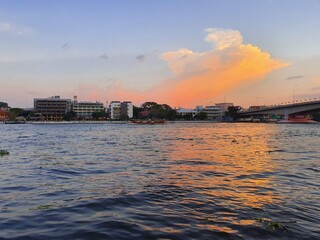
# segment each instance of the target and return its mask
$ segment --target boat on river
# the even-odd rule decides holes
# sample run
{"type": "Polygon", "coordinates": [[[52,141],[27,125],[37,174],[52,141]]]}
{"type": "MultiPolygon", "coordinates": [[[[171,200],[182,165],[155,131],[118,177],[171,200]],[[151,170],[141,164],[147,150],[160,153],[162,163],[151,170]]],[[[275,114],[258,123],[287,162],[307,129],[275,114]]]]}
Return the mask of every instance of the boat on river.
{"type": "Polygon", "coordinates": [[[319,122],[313,120],[307,119],[289,119],[287,120],[281,120],[276,123],[283,123],[298,124],[315,124],[319,122]]]}
{"type": "Polygon", "coordinates": [[[164,124],[165,122],[165,120],[131,120],[130,123],[135,124],[145,124],[149,125],[160,124],[164,124]]]}
{"type": "Polygon", "coordinates": [[[313,124],[318,123],[318,122],[311,119],[303,116],[304,115],[298,115],[292,118],[281,120],[276,123],[282,123],[299,124],[313,124]]]}

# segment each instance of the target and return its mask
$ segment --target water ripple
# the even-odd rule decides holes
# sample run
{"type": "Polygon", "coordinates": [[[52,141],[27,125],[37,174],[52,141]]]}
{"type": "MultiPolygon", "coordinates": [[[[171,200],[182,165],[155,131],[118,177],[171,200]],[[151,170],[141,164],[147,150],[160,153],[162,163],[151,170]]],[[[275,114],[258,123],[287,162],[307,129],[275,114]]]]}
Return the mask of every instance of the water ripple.
{"type": "Polygon", "coordinates": [[[0,125],[0,131],[7,133],[0,135],[0,148],[9,151],[10,155],[0,158],[0,239],[319,239],[320,204],[319,155],[318,139],[320,135],[318,126],[301,126],[254,124],[221,124],[209,123],[203,124],[188,123],[147,126],[139,126],[122,124],[64,125],[0,125]],[[284,227],[273,230],[267,227],[269,222],[277,222],[284,227]]]}

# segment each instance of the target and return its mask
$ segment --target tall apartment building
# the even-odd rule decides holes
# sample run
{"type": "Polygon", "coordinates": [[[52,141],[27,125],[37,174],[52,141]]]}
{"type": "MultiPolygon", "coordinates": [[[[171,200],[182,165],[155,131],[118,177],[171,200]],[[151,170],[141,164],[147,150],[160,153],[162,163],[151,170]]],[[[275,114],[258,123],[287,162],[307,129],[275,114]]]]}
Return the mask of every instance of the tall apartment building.
{"type": "Polygon", "coordinates": [[[111,101],[109,106],[110,116],[111,119],[120,119],[121,115],[121,102],[119,101],[111,101]]]}
{"type": "Polygon", "coordinates": [[[78,117],[82,117],[86,119],[91,119],[92,117],[92,113],[95,112],[99,112],[104,111],[104,108],[103,103],[99,102],[78,102],[75,98],[75,102],[74,100],[72,106],[73,111],[77,114],[78,117]]]}
{"type": "Polygon", "coordinates": [[[128,118],[132,118],[133,116],[133,106],[132,102],[128,101],[124,101],[126,102],[122,102],[121,105],[121,115],[123,116],[127,116],[128,118]]]}
{"type": "Polygon", "coordinates": [[[53,96],[55,97],[43,98],[38,98],[34,99],[34,109],[35,113],[40,114],[44,117],[45,120],[55,121],[59,121],[63,120],[64,117],[67,112],[71,110],[71,99],[61,99],[60,96],[53,96]]]}
{"type": "Polygon", "coordinates": [[[133,116],[133,106],[131,102],[129,101],[122,102],[118,101],[112,101],[110,104],[109,108],[110,112],[110,118],[113,119],[119,119],[127,116],[128,118],[132,118],[133,116]]]}

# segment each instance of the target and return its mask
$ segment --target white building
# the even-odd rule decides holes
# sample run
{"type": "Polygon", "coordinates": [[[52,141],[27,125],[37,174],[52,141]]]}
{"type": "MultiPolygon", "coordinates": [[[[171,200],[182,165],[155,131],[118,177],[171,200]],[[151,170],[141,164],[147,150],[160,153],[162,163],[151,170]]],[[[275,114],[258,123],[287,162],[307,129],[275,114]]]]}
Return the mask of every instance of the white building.
{"type": "Polygon", "coordinates": [[[111,101],[109,106],[110,116],[111,119],[119,119],[121,115],[121,102],[119,101],[111,101]]]}
{"type": "Polygon", "coordinates": [[[121,115],[123,116],[127,116],[128,118],[132,118],[133,116],[133,105],[131,101],[124,101],[126,102],[122,102],[121,105],[121,115]]]}
{"type": "Polygon", "coordinates": [[[63,99],[59,97],[61,96],[52,96],[54,97],[44,98],[35,98],[34,101],[34,112],[40,114],[44,117],[45,120],[55,121],[59,121],[63,120],[67,112],[71,110],[71,99],[63,99]]]}
{"type": "Polygon", "coordinates": [[[73,104],[73,110],[77,115],[78,117],[91,118],[93,112],[99,112],[104,111],[104,108],[103,103],[99,102],[82,102],[74,101],[73,104]]]}
{"type": "Polygon", "coordinates": [[[234,104],[232,103],[219,103],[215,104],[216,106],[221,108],[223,113],[224,116],[225,114],[225,112],[229,110],[227,109],[232,106],[234,106],[234,104]]]}
{"type": "Polygon", "coordinates": [[[177,113],[181,115],[182,116],[189,114],[192,114],[193,118],[197,113],[197,111],[192,109],[189,109],[181,108],[177,110],[177,113]]]}
{"type": "Polygon", "coordinates": [[[216,106],[206,106],[206,107],[202,109],[202,111],[207,113],[208,120],[221,121],[222,121],[223,113],[222,109],[220,107],[216,106]]]}
{"type": "Polygon", "coordinates": [[[109,108],[110,112],[110,118],[113,119],[119,119],[123,117],[133,118],[133,106],[132,102],[128,101],[123,102],[117,101],[112,101],[110,104],[109,108]]]}

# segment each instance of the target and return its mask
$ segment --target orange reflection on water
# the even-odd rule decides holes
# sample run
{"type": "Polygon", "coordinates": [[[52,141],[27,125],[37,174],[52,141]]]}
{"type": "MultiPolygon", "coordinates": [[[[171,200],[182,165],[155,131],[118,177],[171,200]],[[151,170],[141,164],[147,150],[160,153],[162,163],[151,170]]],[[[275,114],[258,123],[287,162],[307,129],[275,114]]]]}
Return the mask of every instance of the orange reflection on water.
{"type": "Polygon", "coordinates": [[[224,204],[228,204],[229,201],[242,207],[261,208],[265,205],[279,202],[280,198],[273,189],[274,183],[272,173],[276,167],[272,161],[268,141],[274,134],[271,129],[264,125],[252,125],[237,127],[232,124],[227,134],[224,127],[219,128],[219,124],[215,125],[209,124],[201,128],[197,128],[197,132],[193,132],[192,129],[187,127],[172,139],[174,148],[170,153],[169,159],[176,164],[170,164],[170,169],[167,174],[166,184],[173,184],[177,186],[191,188],[197,188],[202,193],[214,199],[224,199],[224,204]]]}

